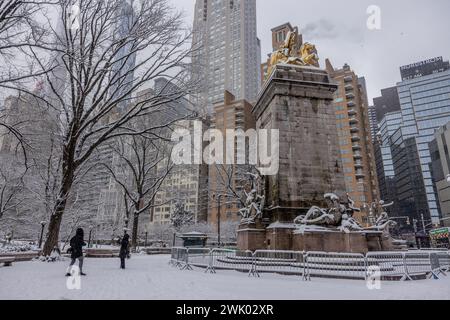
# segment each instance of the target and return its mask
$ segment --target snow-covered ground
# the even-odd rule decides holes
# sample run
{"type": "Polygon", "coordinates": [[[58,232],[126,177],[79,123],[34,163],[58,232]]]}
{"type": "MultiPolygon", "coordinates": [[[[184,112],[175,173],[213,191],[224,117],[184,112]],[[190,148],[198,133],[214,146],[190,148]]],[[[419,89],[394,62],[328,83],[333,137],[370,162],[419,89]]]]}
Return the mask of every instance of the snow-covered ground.
{"type": "Polygon", "coordinates": [[[0,299],[130,299],[213,300],[279,300],[328,299],[450,299],[450,275],[439,280],[427,280],[411,282],[382,282],[381,290],[368,290],[365,281],[324,279],[314,279],[310,282],[301,281],[298,277],[264,274],[259,278],[250,278],[245,274],[232,271],[219,271],[215,274],[206,274],[200,268],[193,271],[181,271],[168,265],[169,256],[133,256],[131,260],[127,260],[127,270],[119,270],[119,259],[85,259],[84,271],[89,275],[82,278],[81,290],[68,290],[66,284],[67,278],[64,277],[68,261],[49,263],[36,261],[15,263],[12,267],[0,267],[0,299]]]}

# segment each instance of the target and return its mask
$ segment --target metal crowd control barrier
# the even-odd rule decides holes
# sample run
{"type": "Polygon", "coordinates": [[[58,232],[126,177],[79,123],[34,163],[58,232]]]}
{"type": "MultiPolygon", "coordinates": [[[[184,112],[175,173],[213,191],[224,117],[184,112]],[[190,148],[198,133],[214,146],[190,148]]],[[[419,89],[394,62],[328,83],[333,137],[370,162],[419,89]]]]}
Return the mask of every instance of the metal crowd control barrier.
{"type": "Polygon", "coordinates": [[[189,265],[188,269],[192,271],[192,266],[200,267],[204,268],[208,268],[210,260],[210,249],[208,248],[188,248],[187,252],[188,256],[188,265],[189,265]]]}
{"type": "Polygon", "coordinates": [[[436,258],[436,253],[433,253],[425,251],[418,252],[404,252],[404,263],[406,272],[410,279],[414,276],[420,275],[433,276],[437,279],[437,273],[432,269],[440,269],[439,262],[436,258]],[[435,268],[432,267],[432,258],[434,264],[436,261],[438,266],[435,268]]]}
{"type": "Polygon", "coordinates": [[[177,268],[183,269],[187,268],[186,266],[188,263],[188,257],[187,248],[176,247],[172,248],[171,255],[171,264],[175,267],[179,267],[177,268]]]}
{"type": "Polygon", "coordinates": [[[254,272],[259,276],[259,272],[270,273],[276,273],[290,275],[304,275],[304,252],[286,251],[260,250],[256,250],[253,255],[254,259],[254,272]]]}
{"type": "Polygon", "coordinates": [[[234,270],[242,272],[248,272],[249,276],[255,276],[259,277],[259,273],[275,273],[289,275],[302,275],[304,280],[309,280],[313,277],[325,277],[355,279],[367,279],[375,271],[380,273],[381,279],[400,280],[411,280],[419,275],[432,276],[437,279],[440,274],[446,275],[450,267],[450,252],[442,251],[415,250],[406,252],[370,252],[366,255],[349,253],[303,252],[288,251],[258,250],[254,252],[223,249],[191,248],[184,248],[176,247],[171,249],[171,257],[170,264],[182,270],[192,270],[192,266],[206,268],[205,272],[216,273],[216,269],[227,270],[234,270]]]}
{"type": "Polygon", "coordinates": [[[315,252],[307,252],[306,255],[304,280],[310,280],[311,276],[344,278],[355,279],[366,279],[366,264],[364,255],[360,254],[346,253],[337,253],[315,252]]]}
{"type": "Polygon", "coordinates": [[[437,253],[439,261],[441,268],[441,274],[442,272],[445,276],[447,271],[448,273],[450,270],[450,252],[440,252],[438,253],[437,253]]]}
{"type": "Polygon", "coordinates": [[[251,251],[240,251],[224,249],[213,249],[210,253],[210,258],[209,265],[207,271],[214,273],[216,272],[216,269],[229,270],[234,270],[243,272],[247,272],[252,275],[253,267],[253,257],[251,251]]]}
{"type": "Polygon", "coordinates": [[[405,257],[403,252],[369,252],[366,256],[366,267],[378,267],[382,278],[399,278],[403,281],[408,279],[411,280],[411,277],[409,276],[405,267],[405,257]]]}

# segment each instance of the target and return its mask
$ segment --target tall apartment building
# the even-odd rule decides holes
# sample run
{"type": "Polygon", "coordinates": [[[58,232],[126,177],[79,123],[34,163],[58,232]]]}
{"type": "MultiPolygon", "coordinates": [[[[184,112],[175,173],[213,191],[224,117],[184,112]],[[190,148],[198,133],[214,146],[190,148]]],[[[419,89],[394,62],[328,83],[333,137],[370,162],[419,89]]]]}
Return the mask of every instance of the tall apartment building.
{"type": "MultiPolygon", "coordinates": [[[[342,69],[334,69],[329,60],[326,60],[326,66],[327,70],[334,81],[337,82],[339,87],[335,94],[334,106],[336,111],[337,127],[338,133],[347,191],[351,198],[355,201],[357,206],[362,207],[380,199],[379,195],[373,147],[371,139],[371,134],[369,120],[367,97],[365,90],[365,82],[363,78],[359,78],[346,64],[342,69]]],[[[366,213],[362,212],[357,218],[363,223],[369,223],[366,213]]]]}
{"type": "MultiPolygon", "coordinates": [[[[122,78],[120,82],[112,86],[111,90],[113,97],[119,97],[124,95],[133,88],[134,72],[132,71],[136,63],[136,53],[130,54],[132,44],[125,44],[119,51],[115,59],[117,62],[112,65],[113,72],[117,75],[117,78],[122,78]]],[[[124,38],[128,35],[132,28],[135,21],[134,10],[131,3],[127,0],[121,0],[118,12],[116,12],[117,25],[115,27],[116,29],[113,36],[119,39],[124,38]]],[[[119,111],[123,112],[125,107],[132,101],[121,101],[118,107],[119,111]]],[[[131,95],[127,95],[126,99],[131,100],[131,95]]]]}
{"type": "MultiPolygon", "coordinates": [[[[289,22],[288,22],[276,27],[271,29],[272,35],[272,52],[273,52],[279,49],[282,44],[283,46],[285,39],[286,41],[287,34],[295,29],[289,22]]],[[[261,83],[263,83],[265,79],[265,76],[267,72],[270,60],[271,53],[268,53],[267,57],[265,62],[261,64],[261,83]]],[[[297,47],[300,48],[303,43],[303,39],[300,33],[298,40],[297,47]]]]}
{"type": "Polygon", "coordinates": [[[248,101],[255,101],[261,84],[261,57],[260,42],[257,37],[256,10],[256,0],[197,0],[195,5],[193,47],[193,76],[201,80],[200,93],[194,97],[195,103],[199,109],[211,114],[213,110],[213,104],[222,101],[224,90],[230,91],[237,99],[244,99],[248,101]]]}
{"type": "Polygon", "coordinates": [[[372,142],[375,148],[375,144],[377,140],[377,136],[379,128],[378,127],[378,122],[376,116],[376,110],[374,106],[372,105],[368,107],[368,112],[370,129],[372,142]]]}
{"type": "MultiPolygon", "coordinates": [[[[233,129],[245,131],[256,128],[256,122],[252,112],[253,105],[245,100],[238,100],[229,92],[225,90],[225,96],[223,102],[214,106],[214,115],[212,121],[211,127],[220,130],[225,140],[227,136],[226,129],[233,129]]],[[[211,224],[216,225],[218,221],[219,206],[218,205],[218,195],[228,193],[228,186],[237,191],[242,189],[244,182],[249,178],[245,176],[245,172],[246,165],[234,165],[211,165],[209,169],[209,191],[208,222],[211,224]]],[[[242,218],[239,214],[239,209],[241,209],[241,203],[234,197],[230,197],[221,199],[220,214],[221,223],[226,221],[233,222],[238,222],[242,218]]],[[[224,141],[224,155],[227,152],[224,141]]],[[[244,151],[237,148],[237,152],[244,151]]],[[[248,154],[248,150],[245,150],[246,154],[248,154]]]]}

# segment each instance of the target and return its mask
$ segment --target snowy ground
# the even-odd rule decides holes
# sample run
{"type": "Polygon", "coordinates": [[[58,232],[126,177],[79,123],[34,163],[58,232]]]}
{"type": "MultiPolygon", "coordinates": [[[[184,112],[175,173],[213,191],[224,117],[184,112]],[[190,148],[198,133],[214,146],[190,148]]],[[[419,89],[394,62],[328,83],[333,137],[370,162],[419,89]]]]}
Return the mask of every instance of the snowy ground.
{"type": "Polygon", "coordinates": [[[258,300],[347,299],[450,299],[450,275],[439,280],[427,280],[411,282],[383,282],[381,290],[368,290],[364,281],[321,279],[314,279],[310,282],[303,282],[297,277],[264,274],[259,278],[249,278],[246,274],[230,271],[219,271],[215,274],[205,274],[200,268],[193,271],[181,271],[168,265],[169,256],[133,256],[131,260],[127,260],[127,270],[119,270],[119,259],[85,259],[85,272],[89,275],[82,278],[81,290],[67,290],[64,274],[68,261],[52,263],[40,262],[24,262],[16,263],[11,267],[0,267],[0,299],[127,299],[214,300],[258,300]]]}

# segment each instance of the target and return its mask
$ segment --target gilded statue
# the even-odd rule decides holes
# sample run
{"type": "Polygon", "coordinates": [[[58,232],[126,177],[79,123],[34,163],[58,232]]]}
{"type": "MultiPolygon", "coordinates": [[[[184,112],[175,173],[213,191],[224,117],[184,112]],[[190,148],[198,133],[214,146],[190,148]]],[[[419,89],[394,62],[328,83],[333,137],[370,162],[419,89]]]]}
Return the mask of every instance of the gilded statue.
{"type": "Polygon", "coordinates": [[[271,55],[271,56],[266,76],[267,77],[271,74],[275,65],[280,64],[289,64],[303,66],[310,66],[319,67],[319,59],[317,51],[315,45],[307,42],[303,44],[300,48],[297,48],[298,39],[299,37],[298,30],[297,27],[294,31],[290,31],[287,35],[286,39],[281,47],[271,55]]]}

